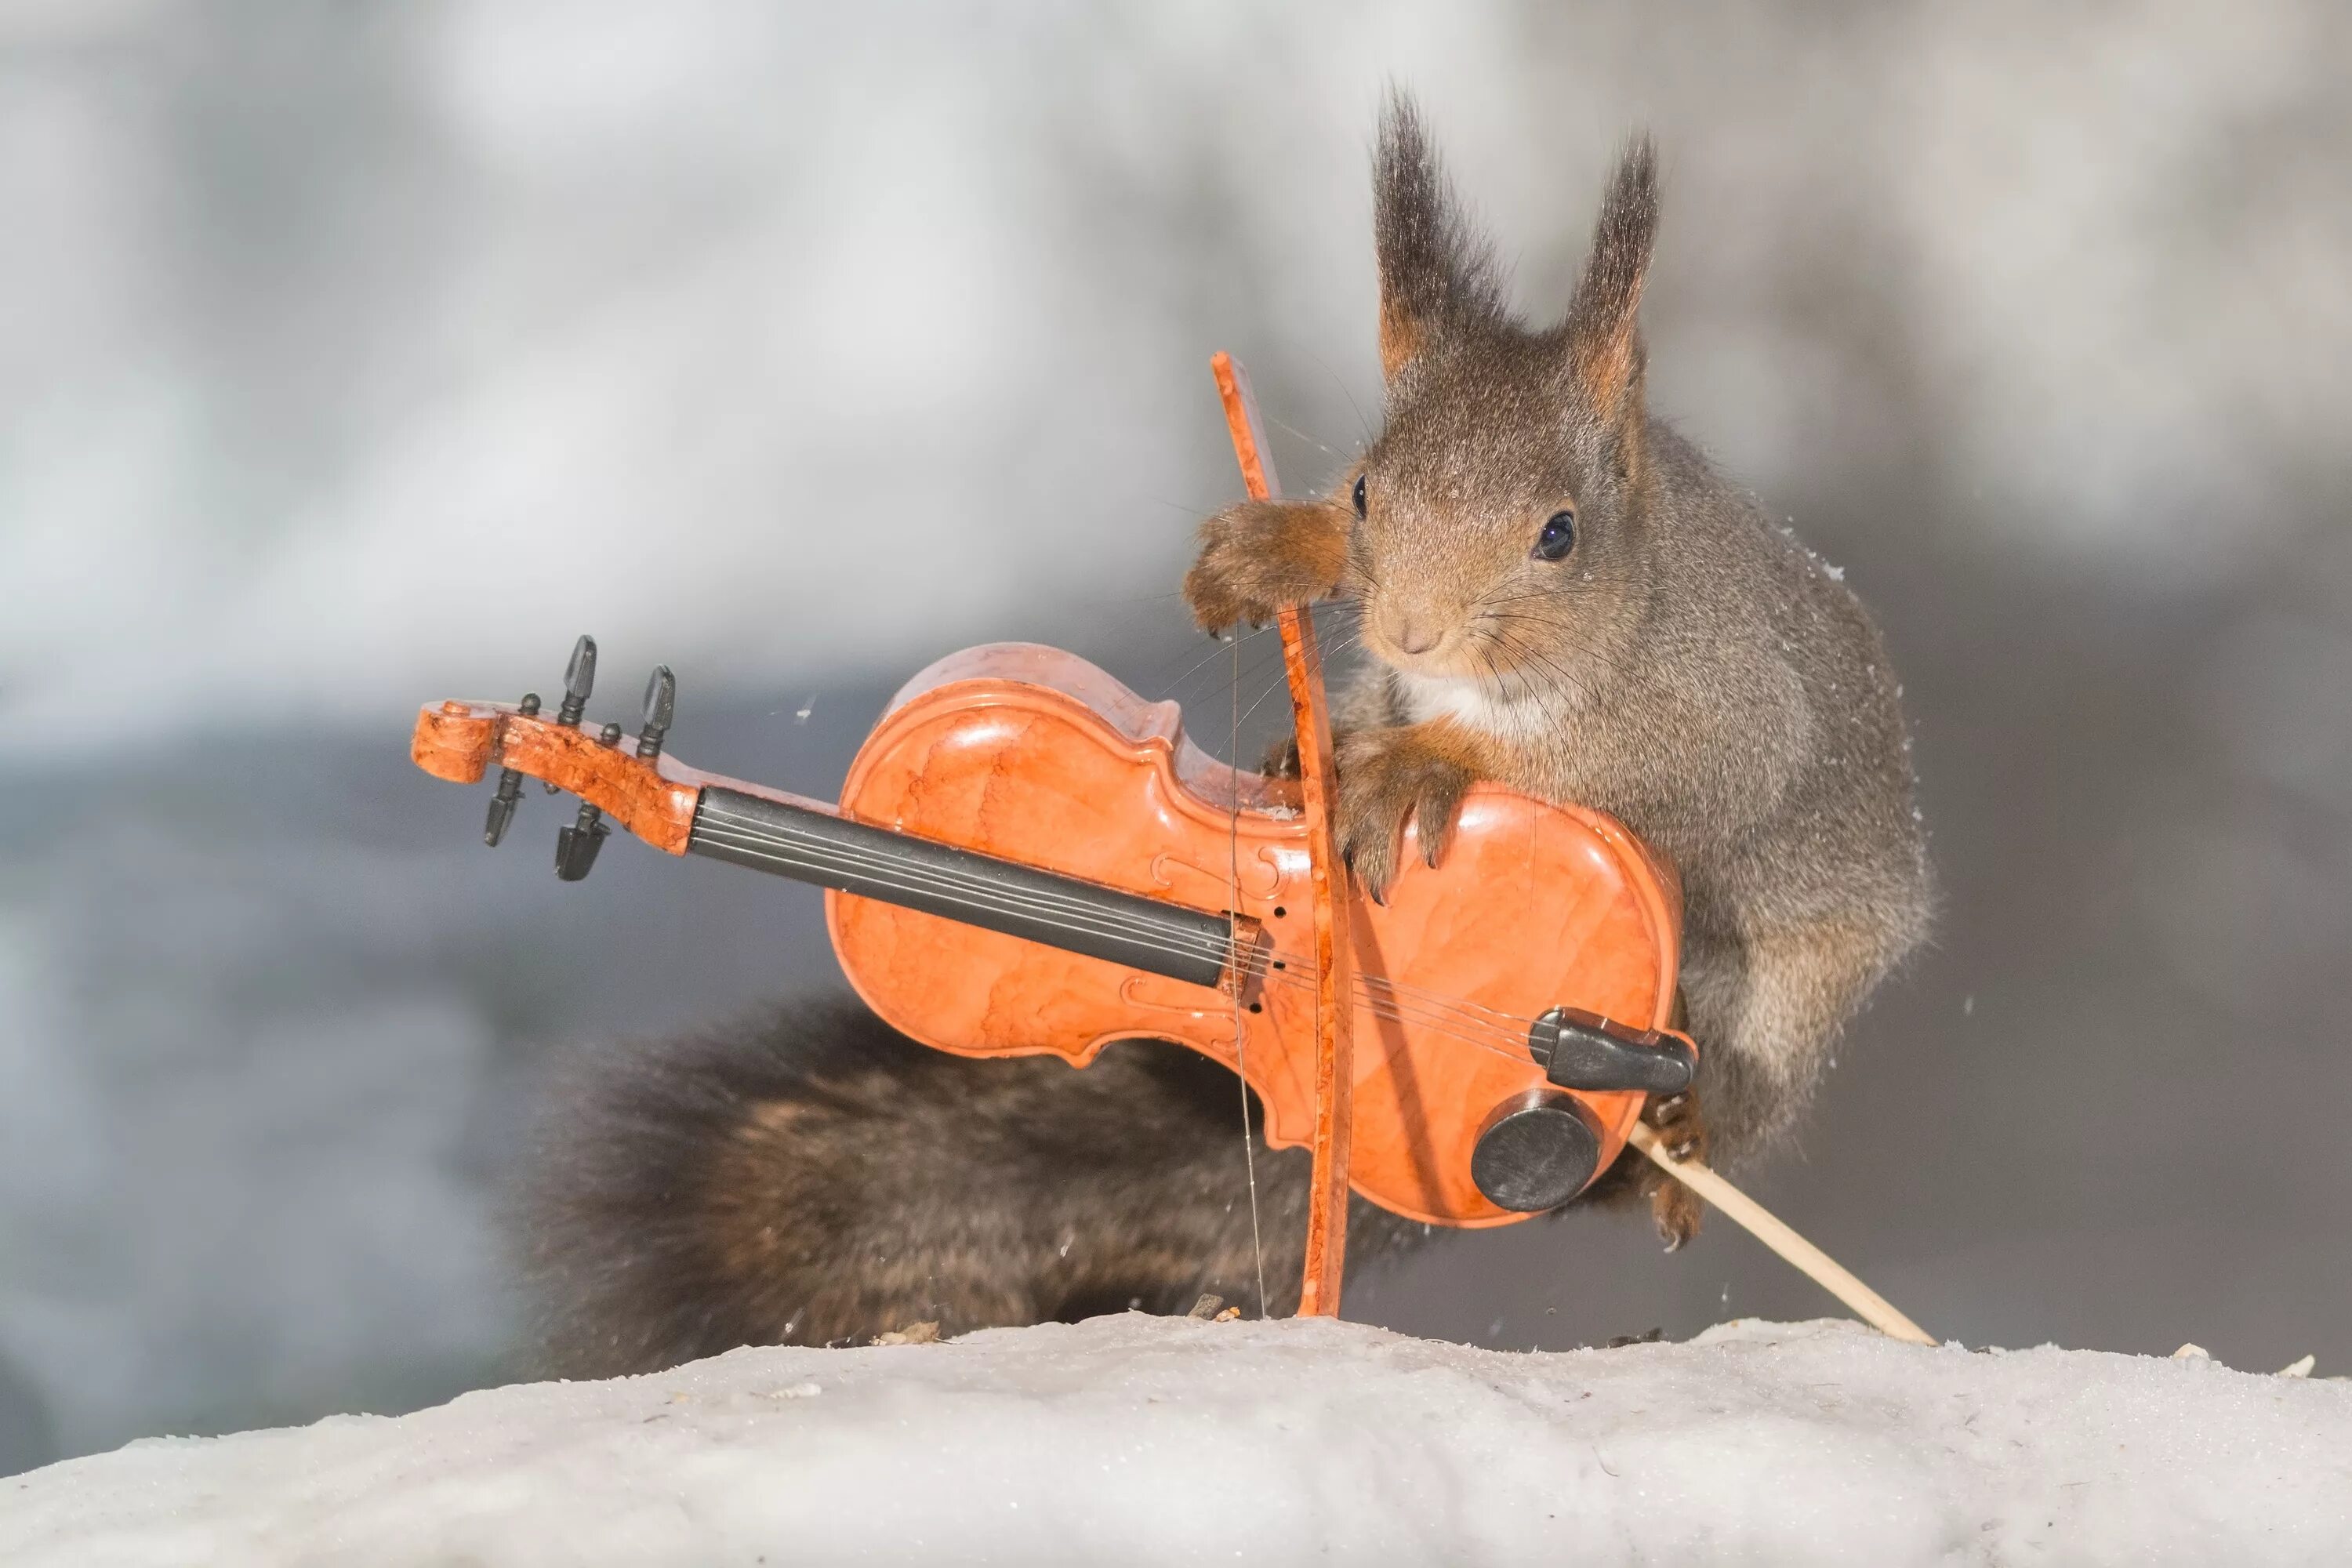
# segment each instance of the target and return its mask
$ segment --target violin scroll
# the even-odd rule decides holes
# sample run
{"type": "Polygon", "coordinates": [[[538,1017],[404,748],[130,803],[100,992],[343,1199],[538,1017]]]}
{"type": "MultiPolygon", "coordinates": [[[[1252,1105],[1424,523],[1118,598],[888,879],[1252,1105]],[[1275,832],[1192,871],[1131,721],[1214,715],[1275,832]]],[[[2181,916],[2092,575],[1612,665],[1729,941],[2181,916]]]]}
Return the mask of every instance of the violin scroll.
{"type": "Polygon", "coordinates": [[[572,651],[561,705],[552,716],[544,715],[536,692],[514,705],[446,701],[421,710],[412,739],[412,758],[424,771],[451,782],[474,783],[496,765],[499,783],[488,808],[483,837],[491,847],[502,842],[520,799],[524,778],[538,778],[551,793],[570,792],[583,802],[575,820],[559,832],[555,865],[559,878],[574,881],[585,877],[614,825],[671,854],[685,854],[704,776],[663,756],[663,744],[675,712],[676,682],[667,667],[657,667],[647,689],[644,726],[632,749],[620,724],[607,724],[592,733],[582,727],[595,675],[596,649],[593,637],[582,637],[572,651]]]}

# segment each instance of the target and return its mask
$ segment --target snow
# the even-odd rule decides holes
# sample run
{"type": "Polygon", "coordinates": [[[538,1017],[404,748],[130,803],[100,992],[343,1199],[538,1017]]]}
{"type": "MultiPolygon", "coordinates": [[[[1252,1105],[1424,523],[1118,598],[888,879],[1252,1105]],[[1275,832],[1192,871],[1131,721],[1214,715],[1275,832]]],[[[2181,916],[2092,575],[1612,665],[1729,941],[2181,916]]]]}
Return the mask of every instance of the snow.
{"type": "Polygon", "coordinates": [[[1690,1342],[1552,1353],[1492,1352],[1333,1321],[1207,1322],[1128,1315],[927,1343],[846,1350],[750,1349],[646,1378],[495,1388],[402,1418],[358,1416],[214,1439],[151,1439],[0,1482],[0,1560],[17,1566],[194,1563],[1902,1563],[2341,1562],[2352,1539],[2352,1384],[2236,1373],[2213,1362],[2054,1350],[1982,1353],[1899,1345],[1847,1322],[1725,1324],[1690,1342]]]}

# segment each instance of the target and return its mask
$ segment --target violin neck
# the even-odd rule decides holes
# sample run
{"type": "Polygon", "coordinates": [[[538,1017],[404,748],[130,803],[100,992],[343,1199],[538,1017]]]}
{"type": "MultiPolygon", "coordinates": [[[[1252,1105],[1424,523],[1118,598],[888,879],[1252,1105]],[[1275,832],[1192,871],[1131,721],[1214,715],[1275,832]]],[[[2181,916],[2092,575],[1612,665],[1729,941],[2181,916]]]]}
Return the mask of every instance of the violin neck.
{"type": "Polygon", "coordinates": [[[1203,986],[1223,986],[1235,963],[1235,923],[1231,916],[1188,908],[847,818],[814,805],[779,801],[714,784],[702,788],[687,848],[695,853],[1203,986]]]}

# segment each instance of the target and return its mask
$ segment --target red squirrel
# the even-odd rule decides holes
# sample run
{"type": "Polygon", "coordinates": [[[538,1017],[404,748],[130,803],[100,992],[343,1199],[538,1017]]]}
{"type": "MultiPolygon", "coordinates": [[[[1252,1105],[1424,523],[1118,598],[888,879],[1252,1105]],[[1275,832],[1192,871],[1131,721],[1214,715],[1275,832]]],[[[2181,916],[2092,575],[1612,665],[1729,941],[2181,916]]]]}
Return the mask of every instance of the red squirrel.
{"type": "MultiPolygon", "coordinates": [[[[1612,812],[1675,862],[1687,900],[1683,994],[1702,1060],[1695,1092],[1654,1113],[1680,1148],[1748,1152],[1786,1130],[1811,1091],[1839,1027],[1926,928],[1929,883],[1895,689],[1875,631],[1851,592],[1645,407],[1637,311],[1658,213],[1652,150],[1635,142],[1605,195],[1591,257],[1564,322],[1533,331],[1508,316],[1490,250],[1461,217],[1409,103],[1395,100],[1382,120],[1374,189],[1386,425],[1328,497],[1236,505],[1211,519],[1185,588],[1199,620],[1216,628],[1335,593],[1359,601],[1371,664],[1339,703],[1340,817],[1354,872],[1375,892],[1388,882],[1406,817],[1436,858],[1462,792],[1477,777],[1612,812]]],[[[1306,1208],[1306,1153],[1244,1142],[1234,1077],[1181,1047],[1128,1041],[1080,1073],[1045,1058],[976,1062],[918,1047],[850,1003],[809,1003],[662,1042],[621,1044],[579,1065],[543,1127],[521,1212],[548,1370],[583,1376],[651,1370],[747,1343],[849,1343],[922,1321],[947,1332],[1129,1309],[1181,1313],[1204,1293],[1277,1314],[1295,1306],[1306,1208]]],[[[1350,1209],[1349,1267],[1393,1257],[1429,1232],[1358,1200],[1350,1209]]],[[[1650,1192],[1670,1242],[1691,1233],[1696,1204],[1620,1162],[1590,1195],[1650,1192]]]]}
{"type": "MultiPolygon", "coordinates": [[[[1410,101],[1392,100],[1384,117],[1374,191],[1385,423],[1330,495],[1240,503],[1208,521],[1184,592],[1203,627],[1269,620],[1277,605],[1342,595],[1360,606],[1360,645],[1373,658],[1337,707],[1338,826],[1343,853],[1372,897],[1389,882],[1406,819],[1434,865],[1465,789],[1478,778],[1613,814],[1665,855],[1680,872],[1687,906],[1682,994],[1701,1064],[1693,1093],[1654,1108],[1675,1149],[1739,1159],[1785,1132],[1811,1097],[1841,1027],[1928,927],[1931,885],[1897,687],[1877,630],[1848,586],[1645,405],[1640,305],[1659,219],[1655,156],[1646,139],[1627,149],[1603,197],[1588,260],[1563,320],[1535,329],[1511,316],[1490,245],[1465,219],[1410,101]]],[[[1677,1246],[1697,1225],[1696,1200],[1644,1166],[1663,1231],[1677,1246]]]]}

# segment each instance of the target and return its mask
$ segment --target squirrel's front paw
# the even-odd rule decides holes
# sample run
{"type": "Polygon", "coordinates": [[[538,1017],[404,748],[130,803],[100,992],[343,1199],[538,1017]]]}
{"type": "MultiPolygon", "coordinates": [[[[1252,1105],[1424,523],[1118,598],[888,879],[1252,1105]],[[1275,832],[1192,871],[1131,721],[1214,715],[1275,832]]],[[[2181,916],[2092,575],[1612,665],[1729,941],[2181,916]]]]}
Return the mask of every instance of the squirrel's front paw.
{"type": "Polygon", "coordinates": [[[1213,633],[1244,621],[1259,625],[1272,620],[1281,606],[1310,603],[1333,592],[1345,567],[1349,512],[1326,500],[1251,500],[1230,507],[1209,519],[1200,529],[1201,552],[1185,579],[1182,592],[1200,626],[1213,633]]]}
{"type": "Polygon", "coordinates": [[[1412,821],[1424,861],[1434,868],[1451,834],[1456,812],[1475,774],[1468,762],[1431,724],[1357,731],[1337,744],[1338,800],[1337,828],[1341,853],[1369,897],[1381,903],[1394,875],[1407,820],[1412,821]]]}

